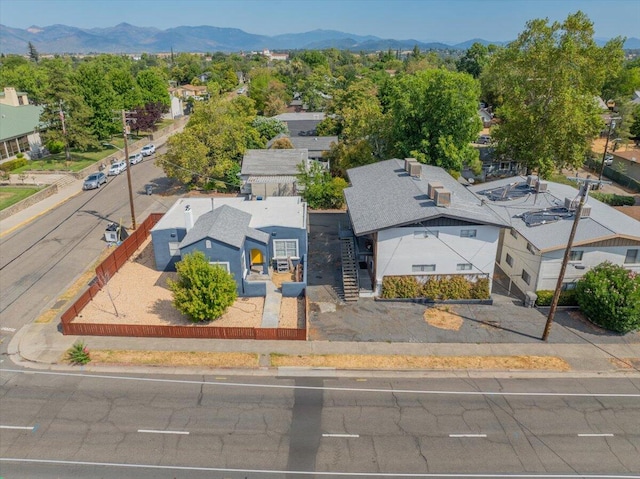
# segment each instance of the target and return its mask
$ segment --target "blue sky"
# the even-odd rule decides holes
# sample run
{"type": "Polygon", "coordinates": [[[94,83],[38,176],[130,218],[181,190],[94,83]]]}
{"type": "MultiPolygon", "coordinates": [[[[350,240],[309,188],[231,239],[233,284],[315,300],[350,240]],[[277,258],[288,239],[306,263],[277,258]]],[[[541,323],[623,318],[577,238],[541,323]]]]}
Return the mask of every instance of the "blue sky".
{"type": "Polygon", "coordinates": [[[560,21],[579,9],[586,13],[594,24],[596,38],[609,38],[617,36],[640,37],[640,1],[636,0],[376,0],[298,0],[292,1],[234,0],[0,0],[0,23],[11,27],[46,26],[58,23],[84,28],[113,26],[121,22],[164,29],[184,25],[203,25],[238,28],[250,33],[269,35],[304,32],[317,29],[328,29],[363,35],[373,35],[384,38],[407,39],[453,43],[479,38],[492,41],[513,40],[524,29],[526,21],[536,18],[547,18],[560,21]]]}

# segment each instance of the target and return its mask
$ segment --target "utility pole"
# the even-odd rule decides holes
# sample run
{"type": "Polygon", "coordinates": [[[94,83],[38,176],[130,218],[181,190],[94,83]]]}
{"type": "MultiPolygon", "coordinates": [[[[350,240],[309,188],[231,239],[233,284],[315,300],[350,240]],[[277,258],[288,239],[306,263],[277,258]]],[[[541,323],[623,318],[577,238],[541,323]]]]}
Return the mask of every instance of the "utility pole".
{"type": "Polygon", "coordinates": [[[610,184],[610,182],[603,182],[600,180],[592,180],[588,178],[568,177],[567,179],[583,182],[580,192],[580,200],[575,212],[574,220],[566,248],[564,254],[563,260],[559,274],[557,284],[551,304],[543,335],[541,339],[547,341],[557,308],[559,299],[566,270],[569,261],[571,250],[581,215],[591,184],[597,183],[598,184],[605,183],[610,184]]]}
{"type": "Polygon", "coordinates": [[[602,180],[603,173],[604,169],[608,146],[609,141],[611,136],[612,130],[616,125],[616,121],[621,119],[621,117],[611,117],[610,120],[609,127],[605,144],[601,166],[598,181],[602,180]]]}
{"type": "Polygon", "coordinates": [[[61,98],[59,101],[59,114],[61,122],[63,136],[65,140],[65,153],[66,161],[70,161],[70,154],[69,145],[66,128],[65,121],[65,116],[63,108],[63,103],[61,98]]]}
{"type": "Polygon", "coordinates": [[[127,128],[128,128],[127,123],[126,112],[124,109],[121,111],[122,119],[124,146],[125,160],[127,164],[127,168],[126,168],[128,188],[130,207],[132,227],[134,231],[137,227],[134,207],[132,186],[131,177],[131,164],[129,160],[129,156],[127,136],[128,135],[127,128]]]}

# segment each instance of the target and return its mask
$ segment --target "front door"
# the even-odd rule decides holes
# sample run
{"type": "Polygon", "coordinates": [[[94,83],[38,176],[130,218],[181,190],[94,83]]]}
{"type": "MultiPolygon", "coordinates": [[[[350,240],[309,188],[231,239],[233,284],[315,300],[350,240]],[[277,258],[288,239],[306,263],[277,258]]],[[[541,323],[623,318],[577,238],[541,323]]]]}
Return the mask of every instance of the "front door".
{"type": "Polygon", "coordinates": [[[262,264],[264,263],[264,259],[262,251],[258,249],[252,249],[250,253],[251,259],[251,266],[255,265],[262,264]]]}

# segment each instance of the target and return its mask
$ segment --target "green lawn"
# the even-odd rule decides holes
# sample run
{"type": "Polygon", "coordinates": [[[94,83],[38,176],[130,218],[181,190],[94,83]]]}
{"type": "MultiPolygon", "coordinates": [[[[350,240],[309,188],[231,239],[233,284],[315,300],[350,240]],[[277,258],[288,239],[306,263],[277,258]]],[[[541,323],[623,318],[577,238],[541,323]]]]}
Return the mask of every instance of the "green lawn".
{"type": "Polygon", "coordinates": [[[7,208],[20,201],[36,193],[42,189],[41,188],[31,187],[0,186],[0,210],[7,208]]]}

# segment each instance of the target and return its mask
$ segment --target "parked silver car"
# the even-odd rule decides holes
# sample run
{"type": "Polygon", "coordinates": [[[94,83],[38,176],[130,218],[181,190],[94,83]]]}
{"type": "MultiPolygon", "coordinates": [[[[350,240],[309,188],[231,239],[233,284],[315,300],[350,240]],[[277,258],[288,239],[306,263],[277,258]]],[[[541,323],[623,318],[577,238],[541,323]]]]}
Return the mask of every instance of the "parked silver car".
{"type": "Polygon", "coordinates": [[[106,184],[107,180],[106,175],[102,172],[98,172],[91,174],[85,178],[83,185],[83,190],[87,190],[99,188],[102,184],[106,184]]]}
{"type": "Polygon", "coordinates": [[[155,153],[156,147],[155,149],[155,145],[151,144],[147,144],[142,148],[140,154],[141,152],[142,156],[149,156],[155,153]]]}
{"type": "Polygon", "coordinates": [[[113,163],[110,167],[108,171],[108,176],[114,176],[118,175],[124,171],[125,171],[127,167],[127,163],[125,161],[121,161],[119,162],[113,163]]]}
{"type": "Polygon", "coordinates": [[[140,153],[136,153],[129,156],[129,163],[132,165],[136,164],[143,161],[143,155],[140,153]]]}

